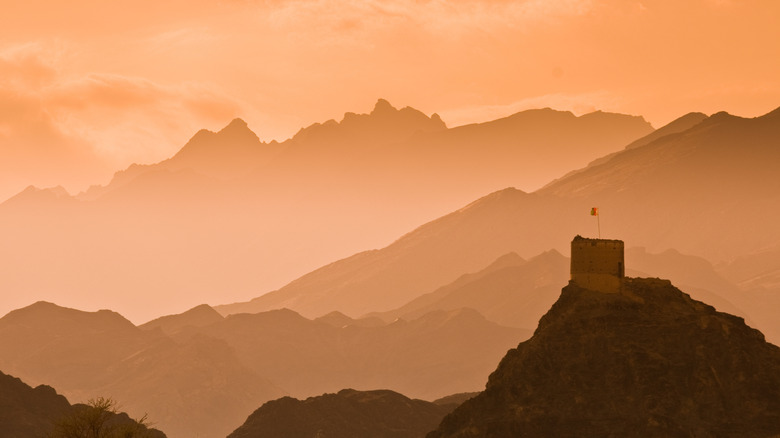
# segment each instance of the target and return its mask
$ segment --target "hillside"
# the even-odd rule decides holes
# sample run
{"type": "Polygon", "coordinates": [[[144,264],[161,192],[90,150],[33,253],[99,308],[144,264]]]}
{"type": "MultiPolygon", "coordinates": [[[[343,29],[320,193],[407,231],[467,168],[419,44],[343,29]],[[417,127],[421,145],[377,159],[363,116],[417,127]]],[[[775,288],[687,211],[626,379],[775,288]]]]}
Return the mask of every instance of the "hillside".
{"type": "Polygon", "coordinates": [[[150,330],[158,328],[167,334],[171,335],[175,334],[188,327],[192,326],[199,327],[208,325],[222,320],[224,318],[215,310],[206,304],[202,304],[179,314],[163,316],[138,326],[142,330],[150,330]]]}
{"type": "Polygon", "coordinates": [[[318,437],[363,438],[369,436],[373,438],[421,438],[438,424],[442,417],[453,409],[454,405],[443,406],[420,400],[413,400],[395,392],[387,390],[357,391],[346,389],[334,394],[327,394],[302,400],[287,397],[266,403],[249,416],[245,423],[227,437],[232,438],[258,438],[269,437],[303,438],[318,437]]]}
{"type": "Polygon", "coordinates": [[[565,229],[559,220],[551,221],[550,217],[565,218],[574,216],[573,208],[555,199],[547,198],[509,188],[490,194],[454,212],[421,226],[382,249],[362,252],[327,265],[301,277],[281,288],[247,302],[214,307],[221,313],[256,312],[284,307],[293,309],[307,316],[317,316],[336,310],[355,317],[371,312],[391,310],[456,279],[465,273],[476,272],[491,263],[500,256],[514,251],[524,258],[534,256],[554,246],[566,247],[566,239],[561,236],[565,229]],[[527,211],[537,211],[539,215],[528,215],[527,211]]]}
{"type": "Polygon", "coordinates": [[[655,279],[627,279],[620,293],[610,294],[580,288],[573,283],[564,288],[558,301],[541,320],[533,337],[508,352],[490,377],[483,393],[467,401],[444,419],[438,429],[427,437],[581,436],[585,437],[636,436],[671,436],[768,437],[780,434],[780,348],[765,341],[761,333],[745,325],[742,319],[719,312],[679,291],[667,281],[655,279]]]}
{"type": "Polygon", "coordinates": [[[203,337],[194,337],[180,342],[174,341],[159,331],[147,331],[137,328],[119,314],[110,311],[86,312],[61,307],[50,303],[40,302],[24,308],[16,310],[0,319],[0,369],[17,376],[32,384],[47,384],[55,387],[70,400],[83,401],[100,397],[110,397],[122,403],[122,409],[137,419],[148,413],[150,421],[174,438],[192,436],[197,433],[207,437],[219,437],[227,434],[260,403],[281,396],[284,392],[240,363],[234,352],[225,342],[203,337]]]}
{"type": "Polygon", "coordinates": [[[387,321],[399,318],[411,319],[434,310],[450,310],[464,307],[473,308],[490,320],[505,326],[525,328],[531,330],[535,327],[539,317],[547,310],[557,297],[557,292],[568,279],[569,259],[554,250],[550,250],[526,261],[513,252],[501,257],[487,267],[475,273],[463,275],[455,281],[419,297],[392,311],[373,314],[387,321]]]}
{"type": "MultiPolygon", "coordinates": [[[[89,412],[90,406],[78,404],[72,406],[65,397],[59,394],[50,386],[42,385],[32,388],[19,379],[0,372],[0,431],[4,438],[21,438],[59,436],[53,433],[61,431],[61,427],[66,424],[74,425],[80,424],[68,419],[78,418],[87,419],[96,418],[84,412],[89,412]]],[[[166,438],[165,434],[156,429],[150,429],[130,418],[127,414],[114,411],[110,409],[106,412],[105,423],[106,428],[122,428],[143,433],[145,438],[166,438]]]]}
{"type": "Polygon", "coordinates": [[[58,394],[53,388],[43,385],[32,388],[17,378],[0,372],[0,428],[3,432],[3,437],[14,438],[22,438],[36,436],[43,436],[52,431],[55,423],[70,411],[70,404],[64,396],[58,394]]]}
{"type": "Polygon", "coordinates": [[[780,230],[773,225],[780,208],[780,179],[775,177],[775,163],[780,162],[780,108],[761,117],[746,119],[723,113],[713,115],[688,130],[659,138],[643,146],[625,150],[601,165],[591,167],[547,186],[536,193],[566,199],[571,202],[584,201],[601,208],[602,224],[610,234],[623,236],[626,240],[654,251],[675,248],[682,252],[702,256],[714,262],[731,260],[738,256],[777,246],[780,242],[780,230]]]}
{"type": "Polygon", "coordinates": [[[116,173],[111,182],[72,197],[63,190],[31,188],[0,204],[0,263],[7,268],[0,280],[0,289],[12,291],[0,313],[29,304],[21,298],[33,294],[38,299],[60,302],[76,308],[113,308],[137,323],[206,303],[246,300],[278,287],[322,265],[366,249],[382,247],[409,230],[455,209],[483,195],[508,186],[537,187],[557,175],[621,147],[653,130],[641,117],[602,113],[579,116],[549,109],[525,111],[506,118],[477,125],[448,128],[440,118],[408,107],[399,109],[381,99],[369,114],[346,113],[340,121],[332,120],[308,126],[284,142],[263,143],[244,121],[236,119],[217,132],[200,130],[172,157],[157,163],[136,164],[116,173]]]}
{"type": "Polygon", "coordinates": [[[489,194],[456,211],[418,227],[382,249],[362,252],[317,269],[274,291],[247,302],[214,307],[221,313],[254,312],[286,307],[311,317],[338,310],[353,318],[371,312],[389,312],[458,279],[463,274],[477,272],[510,251],[526,259],[551,248],[568,255],[568,243],[563,236],[597,234],[596,219],[587,215],[593,205],[601,208],[600,223],[604,236],[620,235],[632,246],[645,248],[646,252],[661,253],[672,250],[691,257],[681,257],[669,275],[691,287],[685,273],[698,272],[702,256],[711,264],[762,253],[756,264],[766,268],[752,277],[761,283],[753,286],[745,276],[740,277],[745,287],[736,288],[721,281],[696,285],[694,293],[723,309],[747,316],[761,325],[774,340],[779,332],[771,310],[777,299],[771,273],[780,265],[780,233],[773,220],[780,211],[780,180],[774,177],[780,141],[780,110],[750,120],[719,113],[705,119],[695,113],[671,124],[666,135],[655,136],[613,155],[602,163],[583,168],[531,194],[510,188],[489,194]]]}
{"type": "Polygon", "coordinates": [[[508,348],[531,335],[529,330],[505,327],[489,321],[472,309],[440,310],[427,313],[415,319],[399,320],[387,325],[333,324],[321,320],[313,321],[287,309],[252,314],[235,314],[209,326],[191,327],[175,337],[185,343],[190,337],[204,337],[222,341],[231,347],[240,361],[256,373],[265,377],[287,391],[289,395],[303,398],[347,388],[363,389],[387,388],[412,397],[430,400],[454,393],[478,390],[484,377],[508,348]]]}

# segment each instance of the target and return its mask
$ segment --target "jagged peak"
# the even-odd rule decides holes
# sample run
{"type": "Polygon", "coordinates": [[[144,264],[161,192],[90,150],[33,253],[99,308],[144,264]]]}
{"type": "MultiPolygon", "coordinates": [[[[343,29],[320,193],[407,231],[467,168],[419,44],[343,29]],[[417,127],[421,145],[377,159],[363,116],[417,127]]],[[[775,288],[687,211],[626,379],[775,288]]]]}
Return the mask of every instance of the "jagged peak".
{"type": "Polygon", "coordinates": [[[248,125],[243,119],[239,118],[235,118],[227,125],[221,130],[217,134],[221,136],[244,137],[252,141],[260,142],[259,138],[254,131],[251,130],[248,125]]]}
{"type": "Polygon", "coordinates": [[[442,119],[438,113],[433,113],[430,117],[431,121],[440,124],[445,128],[446,128],[446,124],[442,119]]]}
{"type": "Polygon", "coordinates": [[[235,118],[227,125],[223,129],[219,131],[221,133],[226,131],[245,130],[249,130],[248,125],[243,119],[239,118],[235,118]]]}
{"type": "Polygon", "coordinates": [[[564,260],[567,258],[561,253],[555,249],[550,249],[531,258],[528,262],[537,262],[542,261],[546,262],[552,260],[564,260]]]}
{"type": "Polygon", "coordinates": [[[378,129],[384,130],[384,135],[392,134],[393,137],[402,137],[410,135],[418,131],[436,131],[447,128],[439,115],[434,113],[430,118],[419,110],[408,106],[398,110],[386,100],[380,98],[370,113],[345,112],[340,122],[330,119],[322,123],[314,123],[300,130],[293,136],[292,140],[299,141],[322,135],[328,136],[360,131],[368,132],[378,129]]]}
{"type": "Polygon", "coordinates": [[[372,109],[371,115],[385,114],[388,113],[397,112],[398,110],[394,107],[386,100],[382,98],[379,98],[376,103],[373,110],[372,109]]]}

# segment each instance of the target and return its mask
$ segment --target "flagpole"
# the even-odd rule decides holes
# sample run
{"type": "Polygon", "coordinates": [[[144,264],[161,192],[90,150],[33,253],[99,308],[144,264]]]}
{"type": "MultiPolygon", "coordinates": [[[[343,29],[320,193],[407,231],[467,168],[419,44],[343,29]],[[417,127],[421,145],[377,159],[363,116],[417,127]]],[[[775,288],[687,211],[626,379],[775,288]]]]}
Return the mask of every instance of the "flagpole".
{"type": "Polygon", "coordinates": [[[600,214],[595,215],[597,216],[598,231],[599,239],[601,239],[600,228],[600,214]]]}

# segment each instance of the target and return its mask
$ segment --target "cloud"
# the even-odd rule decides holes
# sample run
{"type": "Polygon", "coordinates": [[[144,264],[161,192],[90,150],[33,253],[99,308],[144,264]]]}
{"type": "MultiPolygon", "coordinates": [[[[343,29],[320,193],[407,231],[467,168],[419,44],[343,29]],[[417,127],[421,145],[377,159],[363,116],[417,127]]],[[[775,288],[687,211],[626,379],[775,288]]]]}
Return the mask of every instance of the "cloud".
{"type": "Polygon", "coordinates": [[[218,129],[243,112],[246,105],[228,96],[213,85],[191,81],[174,84],[163,84],[140,77],[100,73],[65,75],[58,63],[64,59],[60,50],[40,43],[0,48],[0,168],[3,174],[0,180],[0,202],[30,184],[41,186],[64,185],[71,191],[80,191],[90,184],[105,183],[112,173],[134,162],[155,162],[171,156],[198,130],[204,127],[218,129]]]}
{"type": "Polygon", "coordinates": [[[397,0],[391,1],[359,0],[291,0],[290,1],[264,2],[262,7],[270,9],[267,22],[278,27],[292,27],[315,32],[331,31],[335,33],[377,31],[385,29],[412,26],[442,38],[459,37],[470,32],[493,32],[509,28],[516,29],[529,26],[547,25],[563,17],[581,16],[594,8],[593,0],[553,0],[495,1],[473,0],[448,1],[442,0],[397,0]]]}
{"type": "Polygon", "coordinates": [[[7,87],[39,87],[52,81],[57,73],[53,61],[58,57],[56,49],[37,43],[29,43],[9,46],[0,51],[0,86],[7,87]]]}
{"type": "Polygon", "coordinates": [[[87,140],[98,154],[118,165],[139,162],[157,161],[168,157],[181,147],[193,133],[205,126],[221,126],[242,113],[242,104],[204,84],[189,82],[173,85],[162,85],[143,78],[101,74],[91,74],[75,80],[62,82],[51,88],[44,102],[61,130],[87,140]]]}

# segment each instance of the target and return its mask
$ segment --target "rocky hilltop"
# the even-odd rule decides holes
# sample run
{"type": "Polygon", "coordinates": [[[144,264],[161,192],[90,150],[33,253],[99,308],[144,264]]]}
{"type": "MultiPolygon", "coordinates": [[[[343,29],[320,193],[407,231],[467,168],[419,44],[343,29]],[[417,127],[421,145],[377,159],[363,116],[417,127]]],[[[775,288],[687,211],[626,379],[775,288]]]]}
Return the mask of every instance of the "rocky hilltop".
{"type": "Polygon", "coordinates": [[[228,438],[255,438],[270,437],[303,438],[318,437],[361,438],[365,437],[382,438],[406,438],[423,437],[427,431],[433,429],[443,416],[454,408],[455,404],[440,404],[410,399],[398,393],[387,390],[359,391],[346,389],[334,394],[327,394],[302,400],[286,397],[266,403],[252,414],[243,425],[231,434],[228,438]]]}
{"type": "Polygon", "coordinates": [[[57,420],[67,414],[71,407],[69,403],[65,397],[56,393],[54,389],[45,385],[40,385],[35,388],[30,387],[19,379],[4,373],[0,371],[0,430],[5,437],[43,436],[53,430],[54,425],[57,420]]]}
{"type": "Polygon", "coordinates": [[[533,337],[510,350],[490,377],[483,393],[467,401],[444,419],[437,430],[428,434],[428,438],[534,436],[623,437],[654,436],[677,437],[767,437],[780,435],[780,348],[766,342],[762,333],[747,326],[741,318],[715,311],[712,307],[694,300],[665,280],[626,278],[619,293],[605,293],[583,289],[572,282],[564,288],[559,299],[541,320],[533,337]]]}
{"type": "Polygon", "coordinates": [[[71,405],[65,397],[59,394],[50,386],[42,385],[32,388],[18,378],[0,372],[0,436],[8,438],[50,437],[73,436],[66,433],[75,431],[74,426],[78,425],[82,427],[100,425],[100,436],[111,436],[155,438],[167,438],[164,433],[156,429],[150,429],[132,419],[125,412],[117,412],[110,408],[101,415],[89,406],[82,404],[71,405]],[[59,429],[65,424],[71,427],[67,429],[59,429]],[[116,434],[110,433],[112,429],[116,434]]]}

